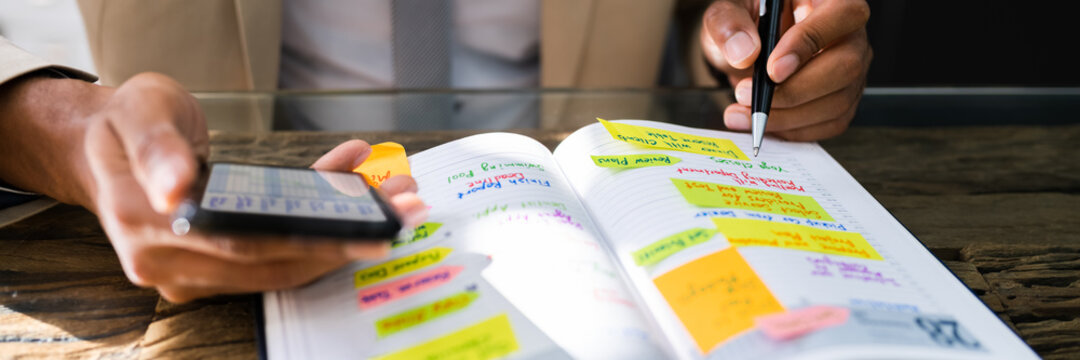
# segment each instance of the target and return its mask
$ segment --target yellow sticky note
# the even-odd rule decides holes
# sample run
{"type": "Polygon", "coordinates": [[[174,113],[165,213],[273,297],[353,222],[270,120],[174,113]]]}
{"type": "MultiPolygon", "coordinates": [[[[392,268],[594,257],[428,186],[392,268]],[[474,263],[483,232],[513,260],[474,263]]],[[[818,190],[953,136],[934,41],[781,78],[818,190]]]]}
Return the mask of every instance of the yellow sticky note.
{"type": "Polygon", "coordinates": [[[733,246],[739,247],[750,246],[764,246],[785,248],[868,259],[879,260],[884,260],[860,233],[826,230],[800,225],[752,219],[712,218],[719,232],[723,234],[733,246]]]}
{"type": "Polygon", "coordinates": [[[731,140],[706,137],[635,125],[609,122],[603,119],[597,118],[614,138],[626,142],[656,148],[674,150],[741,160],[750,160],[731,140]]]}
{"type": "Polygon", "coordinates": [[[632,253],[635,264],[639,266],[645,266],[654,264],[691,246],[699,244],[710,239],[716,234],[716,230],[704,228],[694,228],[689,230],[683,231],[664,238],[646,246],[632,253]]]}
{"type": "Polygon", "coordinates": [[[507,315],[501,314],[460,330],[388,355],[377,357],[378,360],[444,359],[483,360],[501,358],[518,350],[519,345],[513,331],[507,315]]]}
{"type": "Polygon", "coordinates": [[[615,168],[637,168],[655,166],[663,166],[677,163],[682,160],[676,157],[663,154],[639,154],[637,155],[613,155],[601,156],[593,155],[591,157],[595,165],[602,167],[615,168]]]}
{"type": "Polygon", "coordinates": [[[392,243],[392,247],[394,248],[402,246],[426,239],[428,238],[441,227],[442,223],[432,222],[426,222],[411,231],[396,239],[392,243]]]}
{"type": "Polygon", "coordinates": [[[788,194],[765,190],[690,180],[672,178],[671,180],[680,192],[689,203],[702,207],[733,208],[827,221],[834,221],[832,217],[824,210],[816,200],[808,196],[788,194]]]}
{"type": "Polygon", "coordinates": [[[733,247],[700,258],[655,278],[654,283],[692,337],[703,354],[732,337],[754,327],[754,317],[784,311],[782,306],[743,258],[733,247]]]}
{"type": "Polygon", "coordinates": [[[404,147],[400,144],[393,142],[386,142],[378,144],[371,145],[372,151],[368,158],[359,166],[351,171],[361,173],[365,178],[369,185],[378,188],[382,182],[395,175],[411,175],[409,164],[404,147]]]}
{"type": "Polygon", "coordinates": [[[374,266],[354,272],[355,287],[360,288],[387,279],[423,268],[439,262],[452,252],[452,249],[444,247],[435,247],[430,249],[406,256],[374,266]]]}
{"type": "Polygon", "coordinates": [[[472,303],[478,296],[477,292],[473,291],[465,291],[439,300],[404,311],[379,320],[375,324],[376,332],[379,337],[385,337],[393,334],[422,324],[463,309],[472,303]]]}

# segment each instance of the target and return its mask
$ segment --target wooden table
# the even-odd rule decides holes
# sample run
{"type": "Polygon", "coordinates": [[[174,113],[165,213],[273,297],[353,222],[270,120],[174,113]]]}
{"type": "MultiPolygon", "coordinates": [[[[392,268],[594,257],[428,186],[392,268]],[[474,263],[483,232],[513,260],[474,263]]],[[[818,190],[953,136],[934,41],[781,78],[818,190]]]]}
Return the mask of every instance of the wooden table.
{"type": "MultiPolygon", "coordinates": [[[[839,138],[823,142],[824,147],[1038,353],[1048,359],[1080,358],[1080,170],[1080,125],[1047,126],[949,127],[855,127],[839,138]]],[[[227,356],[241,358],[256,358],[253,304],[258,301],[257,295],[220,297],[181,305],[166,303],[151,290],[137,288],[127,281],[111,247],[93,215],[81,208],[61,205],[0,230],[0,358],[15,356],[39,357],[136,358],[227,356]]],[[[392,140],[403,143],[411,153],[475,132],[444,131],[406,134],[273,132],[260,135],[213,134],[212,160],[242,160],[269,164],[306,165],[340,141],[358,137],[373,142],[392,140]]],[[[564,131],[521,130],[551,146],[567,136],[564,131]]]]}

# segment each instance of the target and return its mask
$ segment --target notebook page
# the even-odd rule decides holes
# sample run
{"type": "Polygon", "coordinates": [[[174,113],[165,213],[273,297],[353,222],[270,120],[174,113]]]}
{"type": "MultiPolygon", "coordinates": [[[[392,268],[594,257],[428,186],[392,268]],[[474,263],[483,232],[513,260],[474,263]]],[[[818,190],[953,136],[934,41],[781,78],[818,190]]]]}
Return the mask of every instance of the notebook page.
{"type": "MultiPolygon", "coordinates": [[[[1016,336],[818,145],[767,139],[759,157],[743,160],[647,147],[616,140],[601,124],[593,124],[575,132],[556,149],[554,156],[577,191],[642,299],[680,358],[872,358],[881,357],[994,358],[1005,359],[1038,358],[1016,336]],[[592,156],[666,157],[671,164],[633,168],[602,167],[592,156]],[[778,316],[779,321],[759,326],[754,322],[768,320],[767,315],[778,316]]],[[[702,130],[655,122],[625,121],[632,124],[731,141],[747,155],[751,151],[750,135],[702,130]]]]}
{"type": "Polygon", "coordinates": [[[646,324],[644,312],[639,308],[577,198],[543,144],[522,135],[495,133],[479,135],[448,143],[410,157],[411,168],[425,203],[430,206],[429,219],[419,230],[398,240],[388,262],[353,264],[305,288],[266,295],[267,334],[279,334],[268,339],[272,359],[279,353],[301,358],[354,358],[392,354],[421,355],[405,351],[432,347],[424,344],[433,339],[469,345],[468,335],[484,341],[502,341],[488,348],[513,349],[495,354],[516,358],[656,358],[663,355],[655,330],[646,324]],[[429,306],[423,322],[414,325],[409,315],[440,299],[461,309],[442,315],[429,306]],[[398,285],[425,274],[432,274],[427,282],[411,281],[427,287],[403,295],[398,285]],[[395,276],[395,267],[418,268],[395,276]]]}

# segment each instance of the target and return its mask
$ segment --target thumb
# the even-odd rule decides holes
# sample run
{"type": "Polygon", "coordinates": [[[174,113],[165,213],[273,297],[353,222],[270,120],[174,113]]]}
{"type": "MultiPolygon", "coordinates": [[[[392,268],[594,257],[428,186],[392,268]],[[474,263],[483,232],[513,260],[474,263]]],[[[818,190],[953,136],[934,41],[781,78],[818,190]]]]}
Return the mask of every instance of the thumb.
{"type": "Polygon", "coordinates": [[[178,125],[202,124],[201,112],[191,110],[189,95],[164,75],[137,75],[117,89],[104,113],[104,118],[123,152],[118,157],[125,161],[130,172],[141,186],[154,209],[161,214],[172,211],[182,199],[197,175],[198,166],[191,142],[178,130],[178,125]]]}
{"type": "Polygon", "coordinates": [[[312,164],[311,168],[318,170],[322,170],[346,172],[351,171],[357,167],[366,160],[372,151],[371,147],[366,141],[353,139],[340,144],[321,157],[312,164]]]}
{"type": "Polygon", "coordinates": [[[752,66],[760,50],[760,40],[755,23],[750,10],[743,4],[728,0],[714,2],[706,11],[703,19],[702,38],[702,46],[706,57],[715,68],[722,69],[746,69],[752,66]]]}

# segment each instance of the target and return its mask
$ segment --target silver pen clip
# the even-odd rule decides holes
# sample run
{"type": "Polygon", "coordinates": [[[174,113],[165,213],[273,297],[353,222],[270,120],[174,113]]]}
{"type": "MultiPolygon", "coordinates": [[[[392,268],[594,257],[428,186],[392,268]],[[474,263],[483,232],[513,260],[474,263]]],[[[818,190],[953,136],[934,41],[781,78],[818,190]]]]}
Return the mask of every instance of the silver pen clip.
{"type": "Polygon", "coordinates": [[[766,0],[759,0],[759,17],[764,17],[766,13],[766,0]]]}

